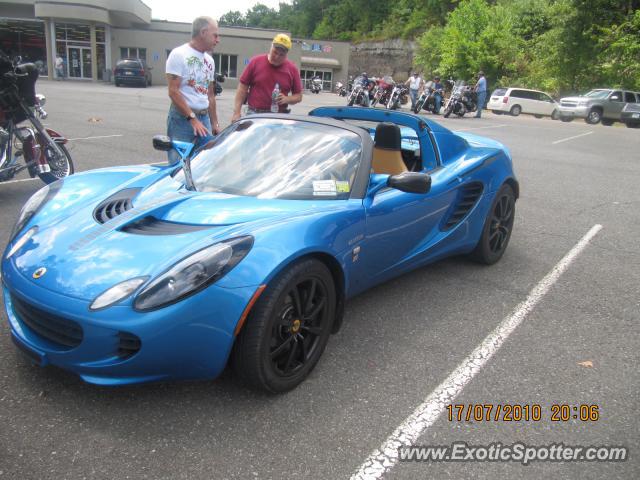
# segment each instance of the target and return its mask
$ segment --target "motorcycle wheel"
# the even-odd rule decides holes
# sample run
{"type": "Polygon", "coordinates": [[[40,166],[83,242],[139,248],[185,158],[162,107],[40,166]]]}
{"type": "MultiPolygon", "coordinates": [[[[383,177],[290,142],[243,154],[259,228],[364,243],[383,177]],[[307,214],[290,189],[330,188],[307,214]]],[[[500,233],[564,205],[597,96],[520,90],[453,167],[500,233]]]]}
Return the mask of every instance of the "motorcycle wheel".
{"type": "Polygon", "coordinates": [[[418,114],[421,110],[423,106],[424,102],[419,102],[421,101],[417,102],[413,110],[415,114],[418,114]]]}
{"type": "Polygon", "coordinates": [[[355,100],[354,96],[350,96],[348,100],[348,106],[353,106],[355,100]]]}
{"type": "Polygon", "coordinates": [[[51,154],[51,149],[46,148],[45,153],[47,157],[47,162],[52,171],[38,174],[39,177],[44,183],[49,184],[57,180],[68,176],[74,173],[74,166],[70,154],[64,145],[59,144],[58,146],[64,154],[63,158],[57,159],[57,160],[50,158],[51,154]]]}
{"type": "Polygon", "coordinates": [[[456,113],[456,115],[460,118],[461,118],[465,115],[466,111],[466,107],[463,105],[461,105],[459,110],[456,113]]]}
{"type": "Polygon", "coordinates": [[[444,118],[448,118],[452,112],[452,108],[451,106],[447,106],[449,107],[445,108],[444,114],[444,118]]]}
{"type": "Polygon", "coordinates": [[[371,101],[371,105],[369,106],[374,107],[378,102],[379,98],[376,94],[371,101]]]}

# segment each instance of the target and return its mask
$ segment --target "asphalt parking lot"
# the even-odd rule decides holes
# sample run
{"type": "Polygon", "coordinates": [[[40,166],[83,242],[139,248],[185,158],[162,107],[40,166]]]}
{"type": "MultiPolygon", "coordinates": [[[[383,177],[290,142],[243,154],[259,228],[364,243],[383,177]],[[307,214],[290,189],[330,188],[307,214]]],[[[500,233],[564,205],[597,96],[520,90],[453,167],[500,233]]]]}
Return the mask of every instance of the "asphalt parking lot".
{"type": "MultiPolygon", "coordinates": [[[[514,232],[504,258],[495,266],[483,267],[462,258],[446,260],[393,280],[355,298],[347,306],[343,329],[332,337],[319,365],[299,388],[282,396],[261,395],[243,389],[228,372],[215,381],[148,385],[113,389],[90,386],[64,371],[34,367],[11,344],[5,313],[0,313],[0,479],[146,479],[349,479],[389,437],[503,321],[522,311],[522,303],[537,295],[499,349],[458,391],[454,405],[542,405],[542,418],[537,421],[450,421],[446,412],[418,431],[415,445],[445,445],[464,441],[471,445],[509,444],[602,446],[628,446],[630,456],[626,462],[535,462],[527,466],[512,462],[399,462],[383,476],[388,479],[495,478],[640,478],[639,398],[640,374],[640,189],[640,131],[632,129],[521,117],[487,115],[481,119],[432,117],[447,127],[497,139],[510,149],[521,188],[514,232]],[[552,405],[597,405],[598,421],[551,421],[552,405]],[[543,291],[537,287],[591,230],[593,236],[543,291]]],[[[48,125],[67,136],[77,171],[117,165],[163,161],[166,155],[151,149],[151,136],[164,132],[168,100],[165,87],[115,89],[114,85],[41,81],[38,89],[47,96],[48,125]]],[[[14,181],[0,184],[0,243],[3,249],[22,205],[42,184],[23,175],[14,181]]],[[[293,112],[301,114],[319,105],[347,104],[335,94],[306,95],[293,112]]],[[[231,118],[233,90],[226,88],[217,103],[222,125],[231,118]]]]}

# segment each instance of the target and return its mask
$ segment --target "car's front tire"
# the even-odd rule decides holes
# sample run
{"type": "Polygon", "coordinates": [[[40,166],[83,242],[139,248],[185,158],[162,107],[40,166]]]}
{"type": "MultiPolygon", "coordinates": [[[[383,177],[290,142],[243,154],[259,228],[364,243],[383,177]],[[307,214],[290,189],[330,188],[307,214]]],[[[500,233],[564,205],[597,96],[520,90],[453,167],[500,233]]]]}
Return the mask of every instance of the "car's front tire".
{"type": "Polygon", "coordinates": [[[304,380],[316,365],[327,344],[335,316],[336,294],[333,279],[327,267],[318,260],[308,259],[297,263],[283,271],[271,282],[258,300],[236,340],[232,354],[232,360],[235,371],[249,387],[274,393],[285,392],[294,388],[304,380]]]}
{"type": "Polygon", "coordinates": [[[602,112],[600,109],[594,108],[588,113],[586,120],[585,118],[586,123],[591,124],[596,124],[600,122],[602,118],[602,112]]]}
{"type": "Polygon", "coordinates": [[[513,228],[515,213],[515,195],[511,186],[505,183],[497,193],[495,197],[485,221],[480,239],[477,245],[471,255],[474,260],[489,265],[493,264],[500,260],[508,245],[513,228]]]}

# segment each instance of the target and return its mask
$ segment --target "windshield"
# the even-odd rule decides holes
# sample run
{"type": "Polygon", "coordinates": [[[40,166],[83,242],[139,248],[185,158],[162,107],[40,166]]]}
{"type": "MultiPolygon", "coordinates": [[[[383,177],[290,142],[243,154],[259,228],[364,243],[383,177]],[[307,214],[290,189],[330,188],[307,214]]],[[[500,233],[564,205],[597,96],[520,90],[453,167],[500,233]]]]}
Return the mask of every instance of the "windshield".
{"type": "Polygon", "coordinates": [[[593,90],[584,95],[584,96],[592,98],[606,98],[607,96],[611,91],[609,90],[593,90]]]}
{"type": "MultiPolygon", "coordinates": [[[[191,163],[196,190],[204,192],[217,192],[262,198],[311,199],[348,199],[360,162],[362,149],[360,137],[351,131],[337,127],[302,121],[267,118],[253,118],[236,122],[216,137],[211,148],[198,154],[191,163]]],[[[184,182],[182,169],[176,176],[176,180],[184,182]]]]}

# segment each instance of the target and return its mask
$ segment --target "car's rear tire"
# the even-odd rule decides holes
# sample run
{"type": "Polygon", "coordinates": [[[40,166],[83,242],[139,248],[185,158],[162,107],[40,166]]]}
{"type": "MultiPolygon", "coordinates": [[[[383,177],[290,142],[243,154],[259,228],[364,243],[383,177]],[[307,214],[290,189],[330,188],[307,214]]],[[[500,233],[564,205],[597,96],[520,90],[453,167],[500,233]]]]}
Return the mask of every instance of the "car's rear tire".
{"type": "Polygon", "coordinates": [[[522,110],[521,106],[517,105],[514,105],[510,110],[510,114],[513,116],[519,116],[522,111],[522,110]]]}
{"type": "Polygon", "coordinates": [[[597,108],[593,108],[588,114],[585,120],[587,122],[586,123],[594,125],[600,122],[602,118],[602,112],[601,110],[597,108]]]}
{"type": "Polygon", "coordinates": [[[500,260],[508,245],[513,228],[515,213],[515,195],[511,186],[504,183],[496,195],[485,220],[480,239],[471,256],[476,261],[489,265],[493,264],[500,260]]]}
{"type": "Polygon", "coordinates": [[[255,389],[276,393],[284,392],[293,389],[305,379],[318,362],[328,341],[335,315],[336,303],[336,294],[332,275],[324,264],[315,259],[306,259],[291,266],[272,280],[255,305],[236,340],[232,353],[232,362],[235,370],[245,384],[255,389]]]}

